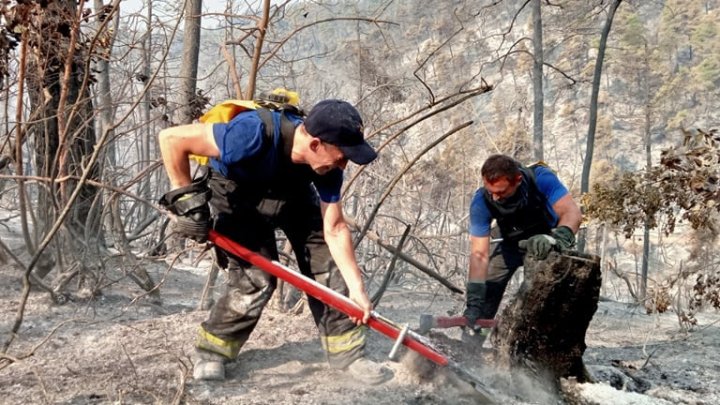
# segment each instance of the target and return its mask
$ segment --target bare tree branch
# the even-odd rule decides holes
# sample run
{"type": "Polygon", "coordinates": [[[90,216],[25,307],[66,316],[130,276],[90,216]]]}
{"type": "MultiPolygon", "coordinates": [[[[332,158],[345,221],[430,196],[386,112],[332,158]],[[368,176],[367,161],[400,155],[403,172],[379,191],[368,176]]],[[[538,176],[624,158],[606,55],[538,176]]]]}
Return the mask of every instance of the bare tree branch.
{"type": "Polygon", "coordinates": [[[384,192],[371,211],[365,224],[356,239],[354,244],[356,248],[360,243],[368,230],[381,206],[390,194],[395,186],[399,181],[414,165],[420,158],[450,136],[471,125],[474,121],[468,121],[453,128],[449,131],[430,144],[415,156],[390,182],[386,187],[384,192]]]}

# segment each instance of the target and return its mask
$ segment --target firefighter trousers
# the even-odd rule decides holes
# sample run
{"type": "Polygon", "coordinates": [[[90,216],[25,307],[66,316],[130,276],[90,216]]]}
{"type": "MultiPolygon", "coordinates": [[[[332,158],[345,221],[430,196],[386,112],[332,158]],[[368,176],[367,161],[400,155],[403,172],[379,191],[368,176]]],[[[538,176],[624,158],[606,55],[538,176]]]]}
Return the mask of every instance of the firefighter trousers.
{"type": "MultiPolygon", "coordinates": [[[[252,198],[245,193],[241,199],[235,183],[214,174],[209,184],[213,192],[211,205],[216,215],[214,227],[216,231],[271,260],[278,260],[275,230],[280,228],[290,242],[302,274],[344,295],[348,296],[348,288],[330,253],[324,239],[321,213],[317,196],[311,188],[296,190],[281,197],[269,192],[258,198],[252,198]]],[[[197,348],[221,354],[230,359],[234,359],[242,346],[249,338],[276,287],[277,279],[268,273],[221,249],[216,248],[216,259],[220,267],[228,269],[228,282],[224,293],[212,308],[207,320],[202,323],[197,343],[197,348]]],[[[343,369],[363,354],[365,343],[365,327],[358,327],[344,314],[329,307],[313,297],[308,297],[309,306],[319,331],[322,345],[327,354],[330,366],[343,369]]]]}

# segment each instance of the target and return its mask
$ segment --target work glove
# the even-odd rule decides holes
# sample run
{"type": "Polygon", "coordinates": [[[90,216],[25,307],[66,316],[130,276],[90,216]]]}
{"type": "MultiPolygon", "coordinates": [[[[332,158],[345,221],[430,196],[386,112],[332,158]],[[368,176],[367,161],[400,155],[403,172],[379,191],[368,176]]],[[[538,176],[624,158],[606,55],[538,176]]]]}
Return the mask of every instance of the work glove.
{"type": "Polygon", "coordinates": [[[551,231],[551,235],[541,234],[532,236],[529,239],[520,241],[518,245],[521,249],[526,249],[527,254],[543,261],[548,255],[550,251],[554,249],[558,251],[566,250],[572,247],[575,242],[575,236],[573,231],[567,226],[561,226],[551,231]]]}
{"type": "Polygon", "coordinates": [[[467,321],[467,325],[470,329],[475,330],[475,324],[477,320],[481,318],[482,312],[486,297],[486,282],[468,282],[466,285],[466,308],[463,314],[467,321]]]}
{"type": "Polygon", "coordinates": [[[565,226],[561,226],[556,228],[551,232],[557,243],[557,245],[561,250],[567,250],[573,247],[575,243],[576,238],[574,233],[569,227],[565,226]]]}
{"type": "Polygon", "coordinates": [[[174,225],[174,231],[178,234],[201,243],[207,241],[208,233],[210,226],[210,212],[208,203],[211,197],[211,192],[207,185],[209,174],[207,174],[202,177],[194,181],[190,185],[176,189],[167,193],[160,198],[159,203],[171,212],[176,215],[176,222],[174,225]]]}

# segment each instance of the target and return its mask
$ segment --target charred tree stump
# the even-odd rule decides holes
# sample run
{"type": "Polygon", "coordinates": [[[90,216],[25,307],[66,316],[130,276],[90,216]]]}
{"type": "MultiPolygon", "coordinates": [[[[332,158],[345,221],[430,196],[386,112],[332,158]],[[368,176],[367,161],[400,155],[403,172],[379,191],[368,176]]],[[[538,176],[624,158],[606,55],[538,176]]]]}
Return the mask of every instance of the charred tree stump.
{"type": "Polygon", "coordinates": [[[499,366],[512,369],[523,368],[533,376],[557,385],[562,377],[575,377],[580,383],[588,380],[582,357],[586,348],[585,339],[586,331],[597,308],[601,283],[600,258],[593,255],[583,255],[575,253],[561,254],[552,252],[546,260],[540,261],[526,256],[524,267],[524,280],[517,294],[512,301],[503,311],[492,337],[493,345],[497,350],[496,361],[499,366]]]}

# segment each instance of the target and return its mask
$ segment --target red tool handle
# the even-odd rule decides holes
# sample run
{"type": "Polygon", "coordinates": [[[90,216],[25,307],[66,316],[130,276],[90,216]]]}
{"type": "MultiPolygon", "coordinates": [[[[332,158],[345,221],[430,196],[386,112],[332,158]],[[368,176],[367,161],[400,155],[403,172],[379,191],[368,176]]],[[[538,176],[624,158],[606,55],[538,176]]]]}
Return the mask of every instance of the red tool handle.
{"type": "MultiPolygon", "coordinates": [[[[257,253],[249,250],[236,242],[210,229],[208,240],[214,243],[219,247],[239,257],[273,275],[287,282],[331,307],[344,313],[348,316],[361,319],[364,314],[363,310],[350,299],[319,283],[277,262],[271,261],[257,253]]],[[[447,366],[449,362],[448,358],[442,354],[414,339],[410,335],[403,339],[402,344],[441,366],[447,366]]],[[[367,323],[369,327],[395,340],[399,337],[401,331],[394,326],[371,315],[367,323]]]]}
{"type": "MultiPolygon", "coordinates": [[[[439,328],[446,328],[466,326],[467,322],[466,318],[463,316],[456,317],[437,317],[433,319],[434,327],[439,328]]],[[[495,326],[496,321],[493,319],[478,319],[475,325],[484,328],[491,328],[495,326]]]]}

